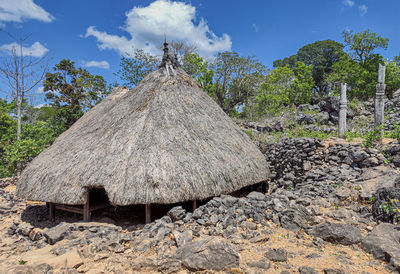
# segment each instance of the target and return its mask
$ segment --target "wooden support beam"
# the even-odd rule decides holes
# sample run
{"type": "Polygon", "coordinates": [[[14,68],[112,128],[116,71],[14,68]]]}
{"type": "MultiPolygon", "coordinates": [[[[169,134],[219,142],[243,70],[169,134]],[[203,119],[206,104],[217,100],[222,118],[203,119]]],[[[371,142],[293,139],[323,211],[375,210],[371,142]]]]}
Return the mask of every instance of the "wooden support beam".
{"type": "Polygon", "coordinates": [[[192,210],[194,211],[197,207],[197,200],[193,200],[192,210]]]}
{"type": "Polygon", "coordinates": [[[49,205],[49,217],[51,221],[54,221],[55,219],[55,204],[53,203],[48,203],[49,205]]]}
{"type": "Polygon", "coordinates": [[[150,223],[151,221],[151,208],[150,206],[152,205],[148,204],[145,204],[145,223],[150,223]]]}
{"type": "Polygon", "coordinates": [[[89,194],[89,190],[87,190],[86,195],[86,202],[83,207],[83,220],[86,221],[90,221],[90,207],[89,194]]]}

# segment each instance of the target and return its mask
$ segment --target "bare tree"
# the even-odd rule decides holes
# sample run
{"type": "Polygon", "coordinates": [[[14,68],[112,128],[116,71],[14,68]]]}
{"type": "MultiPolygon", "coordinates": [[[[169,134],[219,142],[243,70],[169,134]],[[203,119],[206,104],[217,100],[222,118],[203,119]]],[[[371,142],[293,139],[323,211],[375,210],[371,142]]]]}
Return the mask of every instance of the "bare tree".
{"type": "Polygon", "coordinates": [[[17,112],[17,140],[20,141],[21,131],[22,105],[28,93],[40,83],[44,78],[47,68],[43,65],[39,70],[38,67],[44,63],[45,56],[40,58],[31,56],[23,52],[23,43],[28,39],[30,35],[18,39],[8,33],[9,36],[15,40],[16,45],[10,49],[10,56],[5,58],[5,59],[0,65],[0,76],[6,80],[9,88],[8,92],[11,93],[12,99],[16,102],[17,112]]]}

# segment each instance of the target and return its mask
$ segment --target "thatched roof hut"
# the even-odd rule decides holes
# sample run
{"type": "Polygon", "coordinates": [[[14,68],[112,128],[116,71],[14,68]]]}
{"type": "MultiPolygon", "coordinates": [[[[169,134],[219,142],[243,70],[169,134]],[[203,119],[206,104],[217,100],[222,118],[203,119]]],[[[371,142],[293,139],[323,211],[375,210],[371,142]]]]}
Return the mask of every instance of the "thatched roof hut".
{"type": "Polygon", "coordinates": [[[167,63],[158,70],[150,74],[134,89],[117,88],[99,104],[85,114],[70,128],[58,137],[54,144],[35,158],[23,171],[17,185],[17,196],[30,200],[72,205],[85,204],[87,189],[93,187],[103,187],[112,205],[148,204],[153,203],[174,203],[189,200],[203,199],[234,191],[246,186],[266,180],[270,174],[265,158],[253,143],[200,87],[197,82],[189,77],[182,69],[167,63]]]}

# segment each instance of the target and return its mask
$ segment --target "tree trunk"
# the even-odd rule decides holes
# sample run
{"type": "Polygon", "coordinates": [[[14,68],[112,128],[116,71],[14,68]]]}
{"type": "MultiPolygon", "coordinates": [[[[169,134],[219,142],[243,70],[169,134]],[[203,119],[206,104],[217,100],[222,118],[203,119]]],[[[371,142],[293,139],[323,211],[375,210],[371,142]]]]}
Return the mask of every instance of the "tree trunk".
{"type": "Polygon", "coordinates": [[[17,141],[21,140],[20,139],[21,133],[21,108],[22,102],[19,100],[17,100],[17,141]]]}

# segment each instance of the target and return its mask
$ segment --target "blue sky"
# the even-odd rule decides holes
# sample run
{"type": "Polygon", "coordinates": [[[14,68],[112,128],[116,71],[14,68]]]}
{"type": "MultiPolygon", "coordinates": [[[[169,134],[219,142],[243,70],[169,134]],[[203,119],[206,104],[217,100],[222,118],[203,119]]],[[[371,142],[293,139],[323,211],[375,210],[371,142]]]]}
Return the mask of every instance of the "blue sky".
{"type": "MultiPolygon", "coordinates": [[[[342,42],[341,33],[346,29],[362,31],[368,28],[389,39],[389,48],[381,53],[389,60],[400,53],[400,23],[399,18],[400,0],[283,0],[279,1],[259,0],[240,1],[236,0],[213,0],[172,1],[164,0],[151,1],[137,0],[71,0],[67,1],[43,0],[0,0],[0,27],[18,37],[32,36],[25,42],[26,54],[37,56],[48,54],[48,63],[51,68],[62,59],[67,58],[76,62],[77,66],[85,67],[92,73],[102,75],[109,83],[117,80],[112,73],[118,71],[121,54],[131,51],[136,47],[144,49],[154,54],[162,54],[156,49],[163,40],[163,33],[166,33],[168,39],[179,40],[196,45],[200,53],[205,56],[213,56],[217,51],[230,50],[236,51],[243,55],[256,55],[268,68],[272,68],[273,61],[296,53],[299,48],[306,44],[321,40],[330,39],[342,42]]],[[[0,32],[0,61],[7,56],[7,50],[13,41],[5,32],[0,32]]],[[[33,104],[43,103],[43,94],[39,88],[31,92],[34,96],[33,104]]]]}

